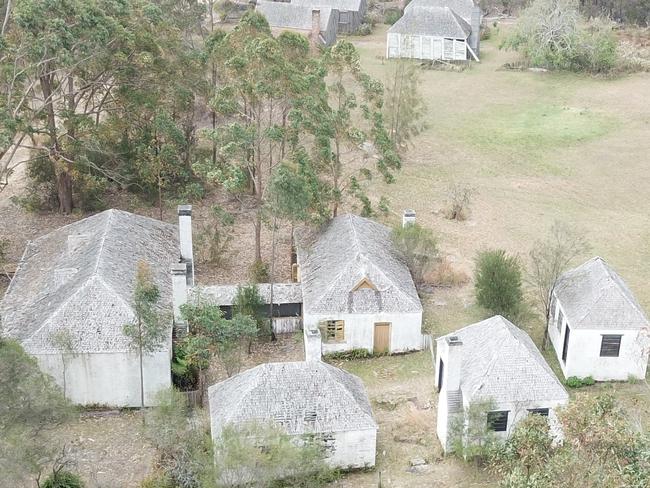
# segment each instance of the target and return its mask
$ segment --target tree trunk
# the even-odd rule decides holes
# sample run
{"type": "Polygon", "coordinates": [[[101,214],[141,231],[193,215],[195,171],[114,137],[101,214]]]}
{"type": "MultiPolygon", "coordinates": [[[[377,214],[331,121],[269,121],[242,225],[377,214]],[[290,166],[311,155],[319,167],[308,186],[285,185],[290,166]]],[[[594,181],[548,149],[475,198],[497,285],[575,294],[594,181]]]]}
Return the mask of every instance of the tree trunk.
{"type": "Polygon", "coordinates": [[[145,402],[144,404],[144,390],[143,367],[142,342],[142,325],[140,320],[138,320],[139,350],[139,358],[140,380],[140,396],[141,402],[142,422],[144,426],[145,422],[144,411],[145,402]]]}
{"type": "Polygon", "coordinates": [[[69,170],[69,164],[65,163],[65,169],[59,169],[56,178],[57,194],[59,202],[59,211],[64,214],[69,214],[73,211],[72,180],[69,170]]]}
{"type": "Polygon", "coordinates": [[[65,357],[62,353],[61,360],[62,358],[63,376],[63,393],[64,399],[67,399],[67,391],[66,370],[66,364],[65,357]]]}
{"type": "Polygon", "coordinates": [[[261,217],[261,208],[257,210],[254,223],[255,235],[255,262],[262,262],[261,247],[261,228],[262,224],[261,217]]]}
{"type": "Polygon", "coordinates": [[[272,224],[272,246],[271,255],[270,280],[270,331],[271,341],[273,342],[277,340],[273,327],[273,297],[274,299],[273,290],[274,292],[273,286],[274,280],[275,260],[276,238],[276,219],[274,216],[272,224]]]}
{"type": "Polygon", "coordinates": [[[12,7],[12,0],[7,0],[6,5],[6,9],[4,18],[2,26],[0,33],[0,36],[4,36],[5,32],[7,28],[10,16],[10,14],[12,7]]]}

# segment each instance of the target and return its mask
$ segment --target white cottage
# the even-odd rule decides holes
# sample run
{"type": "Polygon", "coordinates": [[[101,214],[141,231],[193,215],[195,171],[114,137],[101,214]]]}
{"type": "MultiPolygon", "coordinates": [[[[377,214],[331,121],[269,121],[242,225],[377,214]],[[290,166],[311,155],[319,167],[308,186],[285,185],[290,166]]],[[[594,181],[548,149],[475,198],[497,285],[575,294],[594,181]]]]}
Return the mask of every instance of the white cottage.
{"type": "Polygon", "coordinates": [[[438,60],[456,61],[472,59],[479,61],[479,51],[481,12],[479,7],[474,5],[473,0],[413,0],[405,7],[403,16],[389,28],[387,35],[386,58],[411,58],[421,60],[438,60]]]}
{"type": "Polygon", "coordinates": [[[639,303],[621,277],[601,257],[595,257],[582,265],[562,275],[554,288],[548,330],[549,337],[555,350],[565,377],[575,376],[580,378],[590,376],[599,381],[626,380],[630,377],[645,378],[650,348],[649,334],[650,324],[639,303]]]}
{"type": "MultiPolygon", "coordinates": [[[[394,353],[421,349],[423,340],[421,331],[422,307],[413,280],[402,256],[393,245],[388,227],[368,219],[349,214],[336,217],[314,234],[296,231],[297,263],[297,274],[302,285],[303,305],[303,320],[306,344],[314,332],[320,332],[322,340],[322,354],[361,348],[376,353],[387,352],[394,353]]],[[[312,359],[309,355],[311,348],[307,348],[307,359],[312,359]]]]}
{"type": "MultiPolygon", "coordinates": [[[[66,396],[78,405],[100,404],[122,407],[140,406],[139,356],[129,346],[129,342],[122,332],[123,325],[133,320],[132,298],[136,268],[139,261],[147,262],[161,293],[161,311],[171,312],[171,264],[179,261],[179,227],[149,218],[117,210],[108,210],[55,230],[28,243],[16,273],[0,306],[3,336],[17,340],[27,352],[36,358],[42,370],[53,377],[59,385],[66,384],[66,396]],[[65,337],[66,347],[56,341],[55,337],[65,337]]],[[[151,405],[157,391],[171,386],[170,362],[172,325],[170,320],[168,338],[158,351],[144,356],[145,404],[151,405]]]]}
{"type": "Polygon", "coordinates": [[[371,407],[362,382],[358,377],[322,362],[306,362],[267,363],[253,368],[212,386],[208,389],[212,437],[216,441],[220,438],[222,430],[228,425],[241,426],[249,423],[277,425],[291,437],[316,436],[325,444],[328,465],[343,469],[371,467],[375,465],[376,440],[377,426],[373,418],[371,407]]]}
{"type": "Polygon", "coordinates": [[[257,0],[255,9],[266,18],[272,30],[277,31],[291,30],[308,36],[314,44],[329,46],[336,42],[337,28],[339,21],[339,11],[335,8],[324,6],[315,6],[304,4],[279,1],[257,0]]]}
{"type": "Polygon", "coordinates": [[[454,431],[450,433],[450,426],[467,424],[466,412],[474,402],[492,401],[495,410],[488,412],[486,420],[489,428],[505,439],[519,421],[532,413],[548,416],[553,432],[559,434],[555,409],[568,402],[568,394],[528,335],[523,331],[501,316],[494,317],[466,327],[437,339],[436,370],[435,384],[438,390],[437,435],[445,451],[452,449],[454,431]]]}

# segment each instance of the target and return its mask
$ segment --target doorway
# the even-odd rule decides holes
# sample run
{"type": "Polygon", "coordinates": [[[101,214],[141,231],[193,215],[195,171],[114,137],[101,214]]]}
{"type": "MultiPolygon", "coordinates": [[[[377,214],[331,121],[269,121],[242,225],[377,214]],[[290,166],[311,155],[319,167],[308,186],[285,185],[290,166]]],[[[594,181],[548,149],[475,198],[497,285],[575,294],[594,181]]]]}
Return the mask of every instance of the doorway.
{"type": "Polygon", "coordinates": [[[373,351],[375,354],[380,353],[388,353],[390,350],[390,330],[391,324],[389,323],[384,322],[380,323],[374,323],[374,344],[373,351]]]}
{"type": "Polygon", "coordinates": [[[565,330],[564,343],[563,342],[562,359],[565,364],[566,364],[569,342],[570,333],[570,329],[568,325],[568,323],[565,330]]]}

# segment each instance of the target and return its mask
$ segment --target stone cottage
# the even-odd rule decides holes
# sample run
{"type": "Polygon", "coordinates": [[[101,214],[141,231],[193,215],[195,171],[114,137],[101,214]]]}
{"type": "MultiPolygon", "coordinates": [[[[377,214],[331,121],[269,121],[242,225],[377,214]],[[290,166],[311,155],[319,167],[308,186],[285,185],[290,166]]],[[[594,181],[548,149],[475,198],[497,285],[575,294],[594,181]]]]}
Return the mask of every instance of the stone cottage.
{"type": "Polygon", "coordinates": [[[306,337],[311,330],[320,332],[322,343],[322,354],[361,348],[376,353],[386,352],[391,353],[422,349],[423,341],[421,330],[422,318],[422,307],[412,278],[403,258],[392,242],[389,228],[371,220],[351,214],[336,217],[315,232],[295,231],[297,276],[302,284],[303,312],[303,325],[306,337]]]}
{"type": "Polygon", "coordinates": [[[555,409],[568,403],[568,394],[529,336],[523,331],[501,316],[495,316],[436,339],[436,357],[435,384],[438,390],[437,435],[445,451],[451,451],[455,442],[468,442],[462,432],[469,419],[467,413],[471,405],[484,402],[491,403],[491,409],[486,414],[486,427],[501,437],[507,437],[519,421],[531,413],[547,416],[553,433],[560,435],[555,409]]]}
{"type": "Polygon", "coordinates": [[[375,463],[377,425],[374,421],[370,404],[362,382],[358,377],[320,361],[304,362],[269,363],[260,365],[212,386],[208,389],[212,437],[217,443],[225,426],[242,426],[248,423],[271,424],[279,427],[290,436],[298,438],[315,436],[324,443],[327,461],[330,466],[342,469],[372,467],[375,463]]]}
{"type": "Polygon", "coordinates": [[[590,376],[599,381],[626,380],[631,377],[645,378],[650,350],[650,323],[641,306],[621,277],[599,256],[562,275],[554,288],[548,330],[549,337],[557,355],[564,377],[576,376],[580,378],[590,376]]]}
{"type": "Polygon", "coordinates": [[[139,358],[122,331],[124,324],[134,320],[132,299],[136,269],[139,262],[146,262],[161,293],[160,312],[169,314],[169,336],[157,351],[144,356],[145,405],[152,405],[156,392],[171,386],[170,360],[171,356],[171,264],[179,261],[179,231],[177,226],[118,210],[108,210],[60,228],[28,243],[14,277],[0,305],[3,336],[18,341],[28,353],[35,357],[42,370],[53,377],[59,385],[66,384],[66,396],[75,403],[85,405],[98,404],[122,407],[140,406],[140,387],[139,358]]]}

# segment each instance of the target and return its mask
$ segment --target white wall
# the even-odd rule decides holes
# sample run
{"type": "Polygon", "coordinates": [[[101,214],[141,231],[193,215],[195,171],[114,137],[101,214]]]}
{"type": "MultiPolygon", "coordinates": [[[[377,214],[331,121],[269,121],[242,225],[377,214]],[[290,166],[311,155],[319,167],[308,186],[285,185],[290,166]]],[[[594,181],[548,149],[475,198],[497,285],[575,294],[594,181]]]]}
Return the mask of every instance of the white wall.
{"type": "Polygon", "coordinates": [[[570,333],[566,364],[562,359],[562,352],[567,322],[563,309],[564,319],[560,332],[557,328],[557,319],[562,305],[558,302],[554,316],[550,320],[548,326],[550,340],[554,348],[563,373],[566,378],[573,376],[583,378],[591,375],[596,381],[627,380],[630,375],[639,378],[645,378],[649,352],[647,332],[641,330],[619,329],[574,329],[569,322],[570,333]],[[600,351],[603,334],[622,335],[619,357],[600,357],[600,351]]]}
{"type": "Polygon", "coordinates": [[[400,34],[396,33],[387,33],[386,48],[386,58],[409,58],[427,60],[439,59],[450,60],[466,60],[468,54],[466,41],[462,39],[445,39],[440,37],[400,34]]]}
{"type": "Polygon", "coordinates": [[[336,468],[347,469],[370,467],[375,466],[376,448],[376,429],[365,430],[334,433],[334,450],[331,456],[326,459],[329,465],[336,468]]]}
{"type": "Polygon", "coordinates": [[[391,323],[390,340],[390,353],[396,353],[422,349],[422,335],[421,331],[422,317],[422,312],[400,314],[394,313],[362,314],[311,314],[304,312],[304,328],[318,328],[320,322],[324,320],[345,320],[344,341],[339,343],[327,343],[323,337],[322,350],[324,354],[355,349],[366,349],[372,353],[374,345],[374,324],[380,322],[386,322],[391,323]]]}
{"type": "MultiPolygon", "coordinates": [[[[74,403],[84,405],[98,404],[119,407],[140,407],[140,375],[138,354],[134,352],[125,353],[92,353],[66,357],[66,396],[74,403]]],[[[164,350],[143,357],[145,405],[153,406],[156,393],[162,389],[171,388],[170,351],[164,350]]],[[[58,384],[63,388],[63,373],[62,358],[60,354],[44,354],[35,356],[42,370],[53,377],[58,384]]]]}

